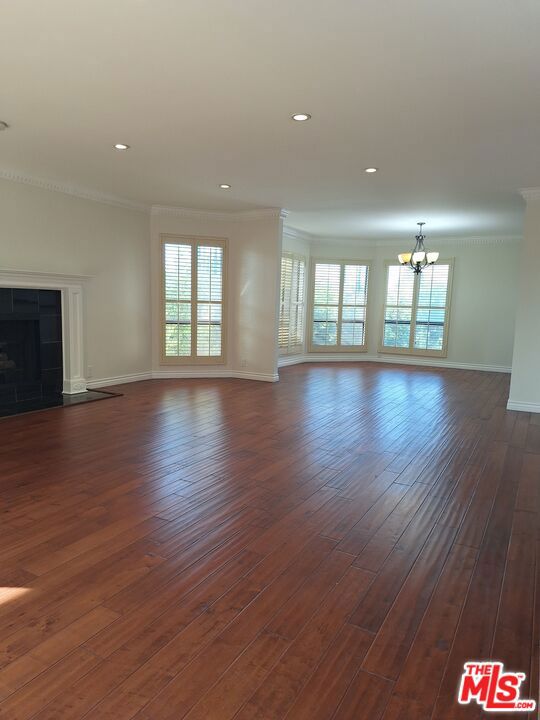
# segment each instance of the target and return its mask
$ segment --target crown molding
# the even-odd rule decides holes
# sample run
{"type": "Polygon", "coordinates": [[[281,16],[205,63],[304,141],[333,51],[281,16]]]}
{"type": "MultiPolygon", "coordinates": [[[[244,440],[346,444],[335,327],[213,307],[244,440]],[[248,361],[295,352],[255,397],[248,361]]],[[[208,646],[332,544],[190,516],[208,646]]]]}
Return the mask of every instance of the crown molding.
{"type": "MultiPolygon", "coordinates": [[[[426,244],[431,248],[435,249],[440,245],[455,245],[459,246],[480,245],[492,245],[514,243],[518,243],[522,241],[522,236],[514,235],[494,235],[492,236],[474,236],[452,237],[429,237],[426,244]]],[[[328,238],[315,236],[311,236],[311,242],[316,245],[339,242],[350,246],[361,247],[400,247],[404,248],[407,244],[407,239],[382,239],[372,240],[360,238],[328,238]]],[[[408,243],[408,247],[412,247],[414,240],[408,243]]]]}
{"type": "Polygon", "coordinates": [[[540,187],[531,187],[527,188],[523,188],[519,190],[519,191],[523,198],[527,201],[540,199],[540,187]]]}
{"type": "MultiPolygon", "coordinates": [[[[522,241],[523,237],[519,235],[504,235],[500,236],[472,236],[460,238],[441,238],[442,244],[471,245],[488,245],[512,243],[518,243],[522,241]]],[[[433,241],[438,243],[438,240],[433,241]]]]}
{"type": "MultiPolygon", "coordinates": [[[[316,235],[303,230],[286,225],[283,231],[284,235],[293,239],[300,239],[316,245],[339,243],[353,247],[389,247],[396,246],[403,247],[407,245],[407,236],[372,239],[367,238],[343,237],[337,236],[333,237],[316,235]]],[[[459,236],[455,237],[449,236],[443,236],[439,237],[430,235],[427,240],[427,244],[434,247],[438,245],[488,245],[521,242],[522,235],[517,235],[459,236]]],[[[414,239],[409,238],[409,245],[414,244],[414,239]]],[[[538,188],[538,197],[540,197],[540,188],[538,188]]]]}
{"type": "Polygon", "coordinates": [[[154,215],[170,215],[196,219],[209,219],[225,221],[245,221],[269,218],[278,218],[284,220],[288,214],[286,210],[279,208],[266,208],[243,211],[230,212],[208,211],[180,207],[160,205],[149,205],[134,202],[122,197],[67,183],[60,182],[45,178],[34,177],[23,173],[0,167],[0,179],[36,187],[50,191],[65,194],[87,200],[154,215]]]}
{"type": "MultiPolygon", "coordinates": [[[[515,235],[494,235],[490,236],[474,236],[452,237],[429,237],[427,244],[431,246],[439,245],[455,245],[459,246],[476,245],[492,245],[521,242],[523,236],[515,235]]],[[[392,240],[391,244],[398,244],[403,245],[403,241],[392,240]]]]}
{"type": "Polygon", "coordinates": [[[285,220],[288,215],[288,211],[281,208],[263,208],[253,210],[237,212],[235,215],[237,221],[245,221],[269,218],[275,218],[285,220]]]}
{"type": "Polygon", "coordinates": [[[154,216],[173,216],[188,219],[208,220],[230,222],[243,222],[271,218],[285,219],[289,213],[285,210],[280,208],[266,208],[243,211],[236,211],[232,212],[222,211],[200,210],[174,206],[156,205],[152,205],[150,213],[154,216]]]}
{"type": "Polygon", "coordinates": [[[18,280],[37,283],[44,280],[52,282],[56,282],[60,284],[79,283],[90,280],[94,277],[90,275],[70,274],[54,272],[5,268],[0,269],[0,279],[9,276],[14,282],[18,280]]]}
{"type": "Polygon", "coordinates": [[[149,206],[131,201],[121,197],[74,185],[59,182],[44,178],[33,177],[22,173],[0,168],[0,179],[36,187],[50,191],[61,193],[91,201],[146,213],[150,210],[149,206]]]}
{"type": "Polygon", "coordinates": [[[200,210],[173,206],[157,205],[151,205],[151,216],[168,216],[181,217],[187,219],[209,220],[224,221],[231,221],[235,219],[233,213],[200,210]]]}
{"type": "Polygon", "coordinates": [[[302,230],[285,225],[284,224],[283,231],[283,236],[295,240],[301,240],[306,242],[310,242],[318,240],[317,236],[302,230]]]}

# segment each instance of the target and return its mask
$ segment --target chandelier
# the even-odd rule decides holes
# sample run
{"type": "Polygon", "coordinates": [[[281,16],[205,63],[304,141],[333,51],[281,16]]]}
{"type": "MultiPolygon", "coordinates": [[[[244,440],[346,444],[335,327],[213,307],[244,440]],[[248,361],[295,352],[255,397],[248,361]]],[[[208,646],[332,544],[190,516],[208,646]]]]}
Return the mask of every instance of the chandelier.
{"type": "Polygon", "coordinates": [[[402,253],[398,255],[399,262],[403,265],[409,265],[416,274],[420,274],[426,265],[433,265],[438,260],[439,254],[438,252],[427,252],[424,245],[424,241],[425,237],[422,232],[422,228],[425,222],[418,222],[419,228],[419,232],[416,236],[416,244],[412,252],[402,253]]]}

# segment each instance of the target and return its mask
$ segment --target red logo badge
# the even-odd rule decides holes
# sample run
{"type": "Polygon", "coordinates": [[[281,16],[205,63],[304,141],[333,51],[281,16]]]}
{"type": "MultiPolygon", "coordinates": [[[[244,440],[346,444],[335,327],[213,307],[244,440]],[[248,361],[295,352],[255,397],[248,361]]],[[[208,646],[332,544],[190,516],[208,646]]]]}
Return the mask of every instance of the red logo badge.
{"type": "Polygon", "coordinates": [[[526,677],[525,673],[505,671],[503,663],[490,661],[470,661],[465,663],[458,694],[458,702],[463,705],[475,702],[480,705],[488,712],[529,712],[535,709],[537,703],[533,700],[520,698],[520,687],[526,677]]]}

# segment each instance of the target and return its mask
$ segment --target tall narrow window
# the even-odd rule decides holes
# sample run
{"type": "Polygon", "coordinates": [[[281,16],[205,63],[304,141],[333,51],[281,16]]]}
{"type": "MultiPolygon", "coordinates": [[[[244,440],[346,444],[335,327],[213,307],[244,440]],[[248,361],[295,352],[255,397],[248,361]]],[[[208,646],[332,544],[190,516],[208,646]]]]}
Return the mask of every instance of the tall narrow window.
{"type": "Polygon", "coordinates": [[[380,350],[384,352],[393,352],[409,354],[446,356],[452,269],[452,262],[446,261],[424,268],[421,274],[415,275],[410,268],[392,264],[388,265],[382,342],[380,350]]]}
{"type": "Polygon", "coordinates": [[[168,236],[163,241],[163,271],[164,275],[163,360],[170,362],[224,362],[224,288],[225,240],[176,238],[168,236]]]}
{"type": "Polygon", "coordinates": [[[325,262],[317,261],[313,263],[311,335],[310,351],[361,351],[366,349],[366,320],[369,266],[365,263],[345,262],[325,262]]]}
{"type": "Polygon", "coordinates": [[[305,279],[305,258],[289,253],[283,253],[281,263],[280,306],[278,341],[280,354],[293,354],[302,352],[304,340],[304,301],[305,279]]]}

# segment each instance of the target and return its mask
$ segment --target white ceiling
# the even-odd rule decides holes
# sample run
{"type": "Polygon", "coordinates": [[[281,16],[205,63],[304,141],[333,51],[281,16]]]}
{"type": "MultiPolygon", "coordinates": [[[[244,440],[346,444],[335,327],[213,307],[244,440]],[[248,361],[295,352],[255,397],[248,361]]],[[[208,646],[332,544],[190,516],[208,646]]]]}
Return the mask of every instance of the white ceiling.
{"type": "Polygon", "coordinates": [[[12,126],[0,135],[0,167],[119,195],[137,202],[229,211],[271,206],[288,208],[290,225],[320,235],[374,238],[410,236],[417,220],[425,220],[427,234],[459,236],[520,234],[523,206],[517,188],[540,185],[540,3],[536,0],[278,0],[98,0],[89,2],[20,0],[2,4],[0,28],[0,118],[12,126]],[[310,123],[292,123],[290,114],[301,111],[313,114],[310,123]],[[133,148],[125,154],[110,149],[114,142],[128,142],[133,148]],[[377,175],[365,175],[365,166],[379,166],[377,175]],[[223,181],[233,184],[227,193],[216,187],[223,181]]]}

